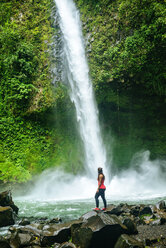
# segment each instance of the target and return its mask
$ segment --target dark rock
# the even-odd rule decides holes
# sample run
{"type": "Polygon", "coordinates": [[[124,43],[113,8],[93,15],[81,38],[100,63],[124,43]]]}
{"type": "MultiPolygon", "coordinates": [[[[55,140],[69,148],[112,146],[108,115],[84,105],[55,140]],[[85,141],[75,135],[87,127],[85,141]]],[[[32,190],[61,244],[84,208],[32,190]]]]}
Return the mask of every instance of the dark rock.
{"type": "Polygon", "coordinates": [[[69,240],[71,235],[70,228],[63,228],[61,229],[56,231],[52,233],[45,233],[44,232],[43,237],[41,241],[42,246],[50,246],[54,244],[56,242],[61,243],[69,240]]]}
{"type": "Polygon", "coordinates": [[[140,212],[140,215],[151,214],[152,214],[152,211],[150,207],[149,206],[145,206],[140,212]]]}
{"type": "Polygon", "coordinates": [[[8,230],[11,232],[10,243],[11,247],[14,248],[20,248],[30,246],[40,246],[40,238],[41,230],[36,229],[35,225],[30,225],[32,226],[28,226],[24,227],[25,226],[13,227],[8,230]]]}
{"type": "Polygon", "coordinates": [[[14,225],[15,223],[13,211],[11,207],[0,207],[0,227],[8,226],[10,225],[14,225]]]}
{"type": "Polygon", "coordinates": [[[140,207],[139,206],[135,206],[131,208],[130,213],[132,215],[136,217],[139,216],[140,211],[140,207]]]}
{"type": "Polygon", "coordinates": [[[130,218],[125,218],[122,223],[127,227],[127,233],[130,234],[137,234],[138,232],[136,225],[130,218]]]}
{"type": "Polygon", "coordinates": [[[166,218],[162,217],[161,216],[160,223],[162,225],[166,223],[166,218]]]}
{"type": "Polygon", "coordinates": [[[129,212],[136,217],[139,216],[139,212],[141,212],[137,209],[133,209],[129,212]]]}
{"type": "Polygon", "coordinates": [[[122,214],[123,212],[124,214],[124,210],[119,206],[116,207],[109,211],[108,209],[107,212],[107,213],[113,215],[117,215],[118,216],[122,214]]]}
{"type": "Polygon", "coordinates": [[[154,238],[150,239],[145,239],[145,244],[146,246],[150,246],[158,241],[156,240],[158,239],[152,239],[154,238]]]}
{"type": "Polygon", "coordinates": [[[123,236],[122,234],[116,243],[114,248],[144,248],[144,245],[140,242],[129,236],[125,234],[123,234],[123,236]]]}
{"type": "Polygon", "coordinates": [[[71,230],[72,226],[80,226],[80,223],[82,223],[82,221],[78,220],[74,221],[72,221],[65,224],[60,224],[54,225],[56,224],[50,224],[44,227],[43,229],[41,242],[42,246],[50,246],[54,244],[55,242],[57,243],[61,243],[69,241],[69,240],[71,236],[71,230]]]}
{"type": "Polygon", "coordinates": [[[11,247],[8,242],[4,237],[0,237],[0,248],[11,248],[11,247]]]}
{"type": "Polygon", "coordinates": [[[87,221],[83,223],[80,227],[72,228],[71,232],[73,243],[82,248],[99,248],[103,247],[103,243],[106,247],[112,248],[116,242],[118,238],[122,233],[126,233],[127,229],[121,222],[118,218],[117,216],[104,213],[98,213],[98,214],[91,217],[87,219],[87,221]]]}
{"type": "Polygon", "coordinates": [[[24,226],[31,224],[29,223],[31,222],[27,219],[24,219],[20,221],[19,224],[19,225],[24,226]]]}
{"type": "Polygon", "coordinates": [[[57,223],[62,222],[62,219],[58,218],[54,218],[49,221],[47,222],[50,223],[57,223]]]}
{"type": "Polygon", "coordinates": [[[19,209],[14,203],[12,199],[11,193],[10,191],[7,191],[0,193],[0,206],[6,207],[4,206],[10,206],[17,215],[19,210],[19,209]]]}

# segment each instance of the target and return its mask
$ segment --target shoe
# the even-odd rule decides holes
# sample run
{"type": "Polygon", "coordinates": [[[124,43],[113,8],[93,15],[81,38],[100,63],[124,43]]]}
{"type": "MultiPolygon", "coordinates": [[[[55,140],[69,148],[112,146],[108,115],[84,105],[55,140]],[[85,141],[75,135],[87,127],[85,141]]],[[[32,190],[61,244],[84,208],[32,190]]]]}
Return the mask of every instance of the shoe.
{"type": "Polygon", "coordinates": [[[102,211],[105,211],[106,209],[107,208],[103,208],[102,211]]]}
{"type": "Polygon", "coordinates": [[[92,210],[99,211],[100,211],[100,208],[95,208],[92,210]]]}

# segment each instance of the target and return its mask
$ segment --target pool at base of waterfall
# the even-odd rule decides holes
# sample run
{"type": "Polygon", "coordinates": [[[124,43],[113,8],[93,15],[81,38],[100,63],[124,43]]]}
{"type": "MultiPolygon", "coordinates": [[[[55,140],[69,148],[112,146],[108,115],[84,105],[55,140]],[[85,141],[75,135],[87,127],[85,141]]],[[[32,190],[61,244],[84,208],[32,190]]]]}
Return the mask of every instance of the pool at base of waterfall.
{"type": "MultiPolygon", "coordinates": [[[[19,207],[19,213],[18,217],[21,218],[30,218],[30,217],[34,219],[45,218],[45,217],[49,219],[58,218],[62,219],[62,222],[65,222],[71,220],[80,218],[83,214],[87,212],[92,210],[95,206],[95,200],[92,198],[88,199],[75,200],[61,201],[56,201],[52,200],[46,201],[24,200],[16,199],[14,200],[15,204],[19,207]]],[[[131,200],[127,199],[120,199],[122,200],[108,198],[107,201],[108,204],[112,204],[117,205],[121,203],[134,204],[158,204],[156,203],[162,200],[166,200],[166,196],[161,197],[160,195],[160,197],[152,198],[147,199],[139,197],[136,199],[131,200]]],[[[103,207],[103,203],[101,199],[99,197],[100,201],[100,208],[102,208],[103,207]]]]}

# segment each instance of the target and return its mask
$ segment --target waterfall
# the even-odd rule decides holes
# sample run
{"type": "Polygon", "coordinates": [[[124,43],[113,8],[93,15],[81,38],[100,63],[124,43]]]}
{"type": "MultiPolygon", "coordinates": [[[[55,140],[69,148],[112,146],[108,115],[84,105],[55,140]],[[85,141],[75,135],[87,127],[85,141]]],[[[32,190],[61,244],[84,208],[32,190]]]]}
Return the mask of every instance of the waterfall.
{"type": "Polygon", "coordinates": [[[106,173],[106,152],[102,141],[98,117],[98,112],[94,97],[91,81],[89,75],[89,70],[87,61],[85,53],[84,43],[79,15],[79,13],[76,8],[72,0],[54,0],[56,4],[59,16],[60,28],[62,33],[63,41],[64,70],[65,70],[67,80],[70,86],[70,100],[74,103],[76,111],[77,120],[79,125],[80,133],[84,145],[85,155],[85,167],[89,175],[96,178],[96,167],[102,167],[106,173]]]}

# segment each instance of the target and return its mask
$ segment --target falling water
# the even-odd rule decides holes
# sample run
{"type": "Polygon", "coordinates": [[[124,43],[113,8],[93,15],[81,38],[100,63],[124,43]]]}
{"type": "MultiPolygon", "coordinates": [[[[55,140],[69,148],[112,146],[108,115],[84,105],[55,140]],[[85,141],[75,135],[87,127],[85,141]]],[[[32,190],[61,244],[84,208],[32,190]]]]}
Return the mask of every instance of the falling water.
{"type": "Polygon", "coordinates": [[[88,64],[86,59],[83,36],[82,34],[81,25],[78,12],[72,0],[55,0],[59,15],[60,25],[61,31],[63,36],[64,52],[64,65],[66,76],[70,86],[70,96],[71,100],[74,104],[76,109],[77,120],[79,124],[81,137],[83,141],[85,150],[86,168],[88,173],[92,176],[96,176],[96,168],[100,166],[106,170],[106,152],[102,142],[99,125],[98,115],[98,111],[96,105],[93,93],[92,85],[91,81],[89,77],[89,71],[88,64]]]}

